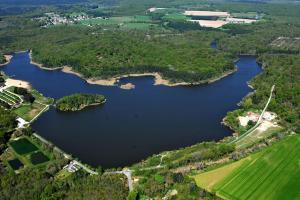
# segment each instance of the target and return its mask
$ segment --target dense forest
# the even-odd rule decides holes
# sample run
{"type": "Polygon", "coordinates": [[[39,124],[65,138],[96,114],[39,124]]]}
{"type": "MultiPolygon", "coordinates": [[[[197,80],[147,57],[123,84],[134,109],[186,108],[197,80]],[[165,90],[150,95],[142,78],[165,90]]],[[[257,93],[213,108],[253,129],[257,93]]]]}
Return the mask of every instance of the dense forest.
{"type": "Polygon", "coordinates": [[[127,180],[121,175],[109,175],[91,176],[80,171],[80,172],[73,174],[66,179],[60,180],[54,179],[54,177],[46,171],[42,170],[29,168],[24,170],[21,174],[16,175],[4,168],[3,163],[0,163],[0,195],[2,200],[27,200],[29,196],[31,200],[50,199],[68,199],[72,200],[79,199],[95,199],[104,200],[109,199],[113,200],[126,199],[128,191],[125,184],[127,180]]]}
{"type": "Polygon", "coordinates": [[[64,111],[76,111],[81,110],[86,107],[88,106],[102,104],[105,102],[105,98],[103,95],[95,94],[83,94],[77,93],[72,95],[63,97],[57,100],[56,104],[56,108],[59,110],[64,111]]]}
{"type": "Polygon", "coordinates": [[[48,29],[38,29],[32,28],[20,31],[13,28],[9,31],[0,31],[0,41],[3,50],[7,52],[19,49],[32,49],[34,61],[41,63],[46,67],[60,67],[66,65],[73,67],[73,69],[87,77],[107,78],[132,73],[155,72],[159,72],[166,78],[174,82],[180,81],[191,82],[198,82],[220,76],[224,73],[233,69],[232,59],[229,54],[211,49],[209,45],[214,39],[215,33],[197,32],[190,32],[182,34],[147,34],[136,31],[111,31],[91,30],[86,28],[72,27],[55,27],[48,29]]]}
{"type": "Polygon", "coordinates": [[[0,138],[3,137],[4,133],[5,133],[12,130],[16,127],[17,122],[16,121],[16,115],[9,111],[4,109],[0,106],[0,138]]]}
{"type": "Polygon", "coordinates": [[[2,52],[0,52],[0,64],[5,62],[6,61],[4,55],[3,56],[2,52]]]}
{"type": "Polygon", "coordinates": [[[259,61],[263,63],[264,70],[262,74],[256,77],[251,81],[251,85],[252,85],[256,88],[256,92],[250,97],[252,99],[253,107],[261,108],[265,103],[270,89],[273,84],[277,85],[276,86],[275,91],[275,98],[270,102],[269,109],[273,111],[279,115],[282,121],[283,125],[288,127],[296,132],[300,132],[300,86],[299,82],[300,78],[300,55],[264,55],[259,58],[259,61]]]}
{"type": "MultiPolygon", "coordinates": [[[[3,104],[0,104],[0,155],[2,154],[3,150],[7,147],[6,144],[10,137],[10,134],[14,129],[17,125],[16,116],[15,114],[9,111],[2,108],[8,105],[3,106],[3,104]]],[[[1,165],[1,160],[0,163],[1,165]]]]}
{"type": "MultiPolygon", "coordinates": [[[[236,117],[242,112],[251,109],[262,109],[266,103],[272,84],[276,85],[273,98],[268,109],[278,114],[281,125],[289,130],[299,133],[300,129],[300,55],[300,44],[298,40],[300,33],[300,6],[296,4],[243,3],[237,2],[213,2],[209,3],[196,0],[185,1],[186,5],[182,6],[182,0],[163,1],[159,0],[117,0],[110,3],[121,5],[114,8],[99,9],[95,2],[100,1],[92,0],[93,5],[50,7],[37,9],[33,7],[21,8],[22,12],[15,8],[12,13],[32,12],[20,15],[9,16],[10,8],[5,8],[3,14],[0,18],[0,63],[5,62],[3,54],[11,53],[15,51],[32,49],[33,55],[33,60],[50,68],[67,65],[88,78],[107,78],[130,73],[159,72],[166,78],[174,82],[182,81],[191,82],[198,82],[216,77],[234,68],[233,61],[240,54],[247,54],[256,55],[264,70],[261,74],[254,78],[250,83],[256,91],[242,101],[240,109],[227,114],[228,123],[235,129],[237,124],[236,117]],[[193,24],[180,21],[171,21],[163,20],[157,23],[164,29],[143,31],[114,29],[105,31],[103,27],[84,27],[64,25],[47,28],[40,28],[40,23],[31,19],[40,16],[42,12],[52,11],[63,12],[67,10],[78,11],[84,10],[95,15],[105,15],[124,16],[136,14],[144,14],[145,10],[155,5],[163,7],[172,6],[179,8],[190,9],[221,10],[233,12],[250,12],[255,11],[265,16],[261,22],[249,25],[229,24],[218,30],[198,28],[193,24]],[[211,41],[216,41],[218,48],[213,50],[210,46],[211,41]]],[[[245,156],[249,151],[236,151],[235,145],[228,144],[221,142],[204,142],[192,146],[169,152],[162,163],[167,165],[163,168],[143,171],[139,169],[160,165],[161,156],[153,156],[132,166],[139,181],[134,190],[129,194],[128,199],[161,198],[174,189],[179,193],[173,199],[218,199],[215,194],[211,194],[197,187],[185,170],[192,165],[197,170],[202,170],[206,168],[206,163],[213,162],[226,157],[232,161],[245,156]]],[[[91,176],[79,171],[64,179],[58,180],[54,176],[61,167],[46,166],[46,170],[41,168],[26,168],[19,174],[13,173],[1,160],[0,165],[0,199],[126,199],[128,192],[125,176],[119,175],[107,175],[91,176]]],[[[96,103],[102,103],[106,99],[101,95],[74,94],[58,100],[56,106],[60,110],[78,110],[88,105],[96,103]]],[[[0,105],[0,151],[5,150],[8,137],[17,125],[16,116],[13,112],[3,109],[0,105]]],[[[263,145],[253,146],[254,152],[263,145]]],[[[161,16],[151,16],[157,20],[161,20],[161,16]]],[[[16,93],[25,92],[16,88],[16,93]]],[[[106,4],[108,0],[103,0],[100,4],[106,4]]],[[[268,146],[268,141],[263,141],[264,145],[268,146]]]]}

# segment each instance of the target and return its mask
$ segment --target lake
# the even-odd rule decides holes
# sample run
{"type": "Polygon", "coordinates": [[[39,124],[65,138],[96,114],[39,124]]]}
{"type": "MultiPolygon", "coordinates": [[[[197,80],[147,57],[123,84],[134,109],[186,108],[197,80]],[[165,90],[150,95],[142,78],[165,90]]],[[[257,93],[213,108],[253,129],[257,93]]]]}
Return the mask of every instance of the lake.
{"type": "Polygon", "coordinates": [[[75,75],[63,73],[59,70],[48,71],[31,64],[28,53],[16,53],[9,64],[1,68],[9,76],[30,82],[34,88],[46,96],[56,98],[78,92],[85,93],[98,93],[106,96],[107,102],[101,106],[87,108],[80,112],[66,113],[58,111],[52,107],[31,125],[41,136],[49,140],[66,152],[93,166],[111,167],[126,166],[139,161],[162,151],[176,149],[204,141],[219,140],[233,133],[228,128],[221,125],[222,118],[230,111],[238,108],[237,103],[252,90],[247,85],[247,81],[262,71],[254,56],[241,56],[236,63],[238,70],[233,74],[211,84],[198,86],[179,86],[175,87],[161,86],[154,86],[153,77],[143,77],[122,79],[119,84],[132,83],[136,86],[134,90],[124,90],[114,86],[106,86],[92,85],[75,75]]]}

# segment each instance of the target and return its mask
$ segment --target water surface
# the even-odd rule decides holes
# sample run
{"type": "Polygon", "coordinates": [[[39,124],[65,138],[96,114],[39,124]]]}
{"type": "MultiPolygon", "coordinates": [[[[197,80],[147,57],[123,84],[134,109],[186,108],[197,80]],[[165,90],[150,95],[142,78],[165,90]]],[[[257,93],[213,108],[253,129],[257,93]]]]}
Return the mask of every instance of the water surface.
{"type": "Polygon", "coordinates": [[[134,90],[123,90],[117,87],[93,85],[87,83],[78,77],[73,75],[64,73],[59,70],[51,71],[43,70],[30,63],[28,53],[16,53],[10,63],[2,68],[5,73],[15,78],[30,82],[32,86],[46,96],[57,98],[77,92],[88,93],[96,93],[106,95],[107,103],[101,106],[91,107],[79,112],[69,113],[60,112],[52,108],[37,119],[32,125],[39,134],[52,142],[60,148],[85,162],[94,166],[113,167],[129,165],[156,153],[166,150],[170,150],[191,145],[201,141],[218,140],[233,133],[221,124],[222,119],[228,111],[236,109],[238,103],[251,89],[247,86],[247,82],[261,71],[254,57],[244,56],[236,63],[238,69],[235,73],[209,85],[189,87],[180,86],[176,87],[154,86],[152,77],[127,78],[121,80],[121,83],[131,82],[137,86],[134,90]]]}

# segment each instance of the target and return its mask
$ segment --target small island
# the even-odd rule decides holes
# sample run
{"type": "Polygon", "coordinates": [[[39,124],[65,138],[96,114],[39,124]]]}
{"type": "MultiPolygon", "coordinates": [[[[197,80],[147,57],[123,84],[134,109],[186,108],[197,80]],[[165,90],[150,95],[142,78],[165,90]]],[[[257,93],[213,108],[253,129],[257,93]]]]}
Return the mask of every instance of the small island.
{"type": "Polygon", "coordinates": [[[131,83],[127,83],[127,84],[120,85],[120,88],[126,90],[130,90],[135,88],[135,85],[131,83]]]}
{"type": "Polygon", "coordinates": [[[56,109],[60,110],[61,111],[78,111],[83,109],[86,107],[95,105],[99,105],[105,103],[106,100],[104,96],[103,95],[95,94],[83,94],[77,93],[72,95],[63,97],[56,101],[56,109]]]}

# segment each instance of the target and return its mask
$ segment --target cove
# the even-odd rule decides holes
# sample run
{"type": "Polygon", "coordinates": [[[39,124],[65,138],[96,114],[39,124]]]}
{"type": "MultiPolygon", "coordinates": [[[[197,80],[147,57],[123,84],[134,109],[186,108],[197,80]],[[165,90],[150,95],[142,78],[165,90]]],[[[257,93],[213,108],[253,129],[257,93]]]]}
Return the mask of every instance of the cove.
{"type": "Polygon", "coordinates": [[[0,68],[8,75],[14,78],[30,82],[34,88],[45,95],[56,99],[76,92],[104,94],[108,101],[102,106],[88,108],[79,112],[71,113],[60,112],[52,107],[31,125],[38,133],[66,152],[93,166],[112,167],[126,166],[144,159],[149,156],[162,151],[176,149],[204,141],[219,140],[232,134],[229,129],[221,125],[222,118],[230,111],[238,108],[237,103],[252,90],[248,87],[247,82],[261,71],[261,67],[256,63],[255,57],[243,56],[236,62],[237,68],[236,72],[220,80],[210,84],[190,87],[186,86],[169,87],[165,86],[154,86],[153,77],[122,78],[119,84],[132,83],[136,86],[134,90],[123,90],[117,87],[93,85],[74,75],[64,73],[59,70],[48,71],[31,64],[28,52],[14,54],[10,63],[0,68]]]}

